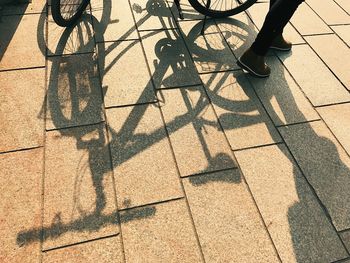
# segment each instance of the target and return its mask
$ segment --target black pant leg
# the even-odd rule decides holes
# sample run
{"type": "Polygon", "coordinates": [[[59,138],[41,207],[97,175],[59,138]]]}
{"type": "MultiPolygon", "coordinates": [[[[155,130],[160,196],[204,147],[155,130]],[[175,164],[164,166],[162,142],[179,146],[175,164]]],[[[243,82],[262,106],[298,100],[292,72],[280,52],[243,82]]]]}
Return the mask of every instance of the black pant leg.
{"type": "Polygon", "coordinates": [[[254,42],[251,47],[253,51],[257,54],[262,56],[266,55],[271,44],[274,38],[283,31],[283,29],[290,19],[298,7],[304,0],[275,0],[271,6],[270,4],[270,9],[266,17],[263,25],[254,42]]]}

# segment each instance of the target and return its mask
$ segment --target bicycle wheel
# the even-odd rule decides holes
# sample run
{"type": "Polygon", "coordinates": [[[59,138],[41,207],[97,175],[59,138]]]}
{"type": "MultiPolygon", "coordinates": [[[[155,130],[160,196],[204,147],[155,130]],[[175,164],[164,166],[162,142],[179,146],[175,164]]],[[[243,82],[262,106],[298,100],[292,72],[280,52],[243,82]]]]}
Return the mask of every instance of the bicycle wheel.
{"type": "Polygon", "coordinates": [[[66,27],[72,26],[81,15],[87,6],[90,0],[52,0],[51,11],[52,9],[52,15],[54,20],[59,26],[66,27]]]}
{"type": "Polygon", "coordinates": [[[199,12],[200,13],[214,18],[218,18],[230,16],[237,14],[245,10],[255,3],[258,0],[211,0],[210,6],[208,8],[206,7],[208,2],[208,0],[189,0],[189,1],[193,8],[199,12]]]}

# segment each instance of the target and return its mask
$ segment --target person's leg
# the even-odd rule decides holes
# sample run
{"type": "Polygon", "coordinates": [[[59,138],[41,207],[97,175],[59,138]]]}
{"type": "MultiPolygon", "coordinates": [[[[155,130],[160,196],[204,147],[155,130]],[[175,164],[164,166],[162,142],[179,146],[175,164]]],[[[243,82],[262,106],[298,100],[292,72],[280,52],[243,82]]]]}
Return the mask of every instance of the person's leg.
{"type": "Polygon", "coordinates": [[[251,47],[254,53],[261,56],[265,56],[271,44],[275,37],[282,33],[283,29],[290,19],[298,7],[304,0],[275,0],[270,9],[266,17],[263,25],[254,42],[251,47]]]}

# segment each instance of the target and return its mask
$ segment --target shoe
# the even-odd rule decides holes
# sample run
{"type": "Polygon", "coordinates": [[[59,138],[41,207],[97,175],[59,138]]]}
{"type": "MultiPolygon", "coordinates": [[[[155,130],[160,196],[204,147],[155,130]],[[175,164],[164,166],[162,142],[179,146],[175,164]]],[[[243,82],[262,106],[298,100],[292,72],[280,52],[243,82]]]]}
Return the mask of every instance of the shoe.
{"type": "Polygon", "coordinates": [[[272,49],[278,50],[281,51],[290,51],[292,47],[292,43],[284,39],[282,35],[278,35],[273,41],[270,47],[272,49]]]}
{"type": "Polygon", "coordinates": [[[240,67],[244,69],[253,75],[262,78],[267,77],[270,75],[271,71],[269,67],[265,62],[265,60],[264,56],[260,56],[256,54],[250,49],[249,49],[238,59],[237,63],[240,67]]]}

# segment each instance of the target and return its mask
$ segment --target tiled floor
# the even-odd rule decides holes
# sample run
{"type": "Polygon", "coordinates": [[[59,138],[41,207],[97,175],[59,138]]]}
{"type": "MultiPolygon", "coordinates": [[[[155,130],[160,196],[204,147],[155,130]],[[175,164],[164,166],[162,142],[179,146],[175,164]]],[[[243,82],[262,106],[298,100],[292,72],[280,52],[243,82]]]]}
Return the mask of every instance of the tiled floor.
{"type": "Polygon", "coordinates": [[[203,17],[182,0],[185,20],[179,20],[173,1],[157,0],[93,0],[86,13],[74,28],[68,29],[58,27],[52,19],[46,0],[33,0],[31,4],[5,6],[0,9],[0,262],[191,262],[298,262],[350,262],[350,59],[349,39],[350,31],[349,3],[345,0],[306,0],[286,27],[285,36],[294,43],[291,53],[269,51],[267,61],[273,70],[269,79],[257,79],[246,74],[236,64],[236,59],[253,41],[268,9],[268,1],[260,1],[245,12],[227,19],[209,20],[204,36],[200,35],[203,17]]]}

